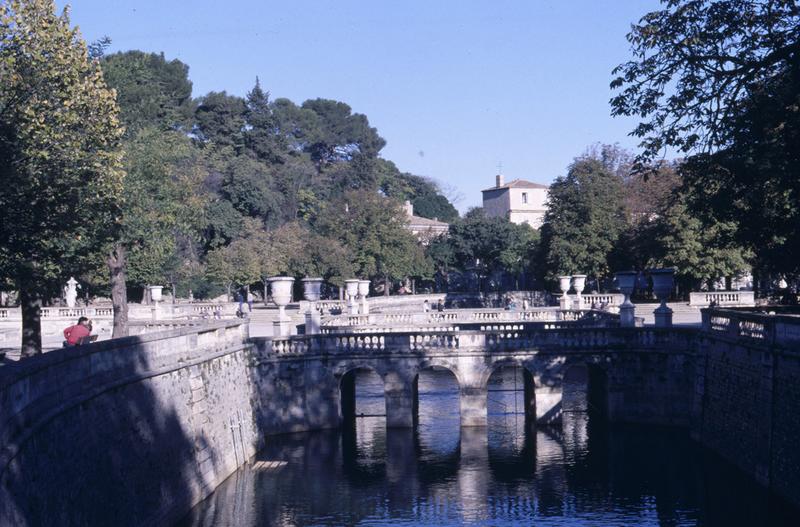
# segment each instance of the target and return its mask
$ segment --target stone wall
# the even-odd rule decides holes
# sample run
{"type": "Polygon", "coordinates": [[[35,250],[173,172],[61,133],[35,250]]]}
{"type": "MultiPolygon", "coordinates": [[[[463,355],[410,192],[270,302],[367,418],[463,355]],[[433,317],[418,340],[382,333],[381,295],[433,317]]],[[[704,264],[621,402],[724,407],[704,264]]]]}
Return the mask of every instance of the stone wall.
{"type": "Polygon", "coordinates": [[[800,326],[800,321],[782,317],[761,316],[725,310],[704,310],[704,328],[694,402],[692,433],[694,438],[794,504],[800,505],[800,450],[796,447],[800,434],[800,332],[785,332],[786,324],[800,326]]]}
{"type": "Polygon", "coordinates": [[[175,520],[208,494],[261,446],[252,410],[253,390],[249,373],[249,349],[246,326],[239,321],[219,321],[200,328],[186,328],[59,350],[0,369],[0,525],[163,525],[175,520]]]}

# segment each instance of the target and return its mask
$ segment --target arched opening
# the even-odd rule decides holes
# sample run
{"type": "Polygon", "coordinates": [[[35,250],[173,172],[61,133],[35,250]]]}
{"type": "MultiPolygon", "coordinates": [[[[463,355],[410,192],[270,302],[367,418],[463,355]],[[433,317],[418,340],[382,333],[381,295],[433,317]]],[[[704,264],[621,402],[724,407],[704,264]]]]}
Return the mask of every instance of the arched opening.
{"type": "Polygon", "coordinates": [[[340,396],[341,416],[343,425],[359,419],[370,419],[381,418],[385,419],[386,413],[384,395],[384,383],[382,377],[373,369],[366,367],[357,367],[346,372],[342,377],[340,383],[340,396]]]}
{"type": "Polygon", "coordinates": [[[457,453],[459,443],[460,421],[460,393],[458,380],[450,369],[439,366],[430,366],[419,371],[413,380],[414,402],[414,420],[421,461],[435,462],[457,453]]]}
{"type": "Polygon", "coordinates": [[[342,452],[347,466],[351,467],[353,477],[381,477],[385,470],[386,414],[383,378],[374,370],[367,367],[357,367],[346,372],[342,377],[340,383],[340,400],[342,443],[342,452]]]}
{"type": "Polygon", "coordinates": [[[587,453],[589,445],[589,439],[592,431],[605,421],[607,413],[607,385],[605,371],[596,365],[574,364],[565,369],[562,390],[562,403],[563,411],[562,424],[565,452],[568,457],[580,457],[587,453]]]}
{"type": "Polygon", "coordinates": [[[489,377],[487,384],[487,425],[488,445],[493,458],[517,458],[526,447],[530,430],[534,426],[536,418],[536,404],[533,375],[524,367],[515,363],[506,363],[496,367],[489,377]]]}

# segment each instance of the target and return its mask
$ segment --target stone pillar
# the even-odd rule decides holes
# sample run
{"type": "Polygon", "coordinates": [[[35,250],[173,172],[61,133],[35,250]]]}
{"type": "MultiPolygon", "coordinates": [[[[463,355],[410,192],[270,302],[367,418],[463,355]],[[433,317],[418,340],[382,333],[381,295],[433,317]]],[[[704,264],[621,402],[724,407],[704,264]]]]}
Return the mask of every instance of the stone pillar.
{"type": "Polygon", "coordinates": [[[279,277],[271,277],[267,280],[271,288],[272,300],[279,308],[279,314],[277,320],[273,320],[273,337],[282,336],[286,336],[291,333],[290,326],[290,320],[285,311],[285,307],[291,302],[292,288],[294,281],[294,277],[279,277]]]}
{"type": "Polygon", "coordinates": [[[348,311],[350,315],[358,315],[358,304],[356,303],[356,299],[358,295],[358,291],[359,279],[350,279],[345,281],[346,294],[348,303],[348,311]]]}
{"type": "Polygon", "coordinates": [[[536,418],[536,402],[535,385],[532,374],[524,368],[523,369],[524,402],[525,406],[524,410],[526,422],[535,422],[536,418]]]}
{"type": "Polygon", "coordinates": [[[582,295],[582,293],[585,288],[586,275],[574,275],[572,278],[572,283],[573,287],[576,292],[576,299],[573,308],[577,310],[584,310],[584,301],[582,295]]]}
{"type": "Polygon", "coordinates": [[[667,301],[673,289],[674,273],[674,269],[655,269],[650,271],[653,282],[653,290],[660,302],[660,306],[654,311],[655,323],[656,327],[671,327],[673,311],[667,305],[667,301]]]}
{"type": "Polygon", "coordinates": [[[559,287],[562,293],[559,301],[559,305],[561,310],[566,310],[570,309],[570,300],[568,296],[568,292],[571,286],[571,276],[559,276],[559,287]]]}
{"type": "Polygon", "coordinates": [[[305,298],[308,302],[308,309],[305,314],[305,332],[307,335],[320,334],[321,316],[315,303],[320,300],[321,287],[323,282],[323,278],[305,278],[302,280],[304,287],[304,294],[305,298]]]}
{"type": "Polygon", "coordinates": [[[620,325],[623,327],[635,327],[635,306],[630,300],[630,296],[633,292],[635,285],[637,274],[635,271],[628,271],[616,273],[616,277],[619,289],[625,296],[624,301],[620,307],[620,325]]]}
{"type": "Polygon", "coordinates": [[[464,386],[460,388],[460,418],[462,427],[485,427],[487,424],[487,387],[485,386],[464,386]]]}
{"type": "Polygon", "coordinates": [[[413,380],[407,379],[396,373],[393,372],[386,375],[384,382],[384,391],[386,410],[386,426],[389,428],[409,428],[414,426],[414,409],[415,405],[413,384],[413,380]]]}
{"type": "Polygon", "coordinates": [[[153,303],[152,312],[152,319],[157,321],[160,317],[159,304],[162,298],[162,294],[163,286],[147,286],[149,290],[151,299],[153,303]]]}
{"type": "Polygon", "coordinates": [[[369,292],[370,280],[358,280],[358,290],[360,302],[360,313],[363,315],[369,315],[369,307],[367,299],[369,292]]]}

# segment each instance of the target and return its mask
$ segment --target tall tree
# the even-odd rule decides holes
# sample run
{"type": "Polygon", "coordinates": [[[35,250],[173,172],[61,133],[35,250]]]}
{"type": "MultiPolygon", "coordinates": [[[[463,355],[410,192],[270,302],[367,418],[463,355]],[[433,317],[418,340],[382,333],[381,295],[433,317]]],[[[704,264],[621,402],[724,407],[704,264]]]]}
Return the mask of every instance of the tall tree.
{"type": "Polygon", "coordinates": [[[199,99],[195,114],[196,129],[195,133],[201,141],[223,147],[233,147],[238,153],[244,148],[245,116],[247,109],[245,101],[241,97],[230,95],[224,92],[210,92],[199,99]]]}
{"type": "Polygon", "coordinates": [[[128,136],[133,137],[143,127],[153,127],[164,130],[173,129],[188,129],[193,110],[192,91],[192,84],[188,77],[189,66],[176,59],[167,61],[164,55],[133,50],[104,56],[101,64],[107,84],[116,90],[118,103],[121,110],[120,115],[128,136]]]}
{"type": "Polygon", "coordinates": [[[546,266],[543,275],[551,280],[561,274],[585,273],[599,279],[610,272],[609,257],[620,236],[625,224],[621,178],[611,172],[601,159],[593,157],[582,157],[575,160],[569,168],[568,174],[555,180],[549,190],[549,205],[541,231],[542,264],[546,266]]]}
{"type": "Polygon", "coordinates": [[[283,157],[282,152],[285,148],[278,133],[277,124],[270,107],[269,94],[262,89],[258,77],[254,87],[246,96],[246,119],[248,128],[245,132],[245,143],[248,149],[259,159],[268,163],[277,163],[282,161],[283,157]]]}
{"type": "Polygon", "coordinates": [[[63,283],[69,276],[93,267],[93,260],[115,237],[118,229],[123,176],[120,143],[123,132],[117,118],[118,112],[113,91],[108,89],[98,63],[89,59],[85,43],[70,25],[67,10],[57,16],[52,0],[32,0],[0,3],[0,175],[3,183],[0,190],[0,274],[11,277],[20,292],[23,321],[22,355],[26,356],[42,351],[39,317],[41,299],[59,295],[63,283]]]}
{"type": "Polygon", "coordinates": [[[777,0],[662,0],[664,9],[646,14],[627,36],[634,59],[617,66],[611,87],[620,91],[611,101],[613,115],[637,116],[642,119],[631,134],[641,138],[643,150],[639,157],[640,166],[652,160],[667,146],[683,152],[710,151],[730,144],[733,132],[732,121],[754,89],[800,59],[800,5],[793,1],[777,0]]]}

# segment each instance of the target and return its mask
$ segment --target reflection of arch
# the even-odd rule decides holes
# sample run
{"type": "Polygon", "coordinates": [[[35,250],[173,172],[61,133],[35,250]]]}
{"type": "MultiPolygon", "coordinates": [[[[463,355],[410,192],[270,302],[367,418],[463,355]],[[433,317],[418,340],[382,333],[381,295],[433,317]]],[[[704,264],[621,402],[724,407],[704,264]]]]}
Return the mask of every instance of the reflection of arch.
{"type": "MultiPolygon", "coordinates": [[[[534,375],[525,362],[514,358],[505,358],[495,362],[483,372],[482,377],[481,384],[486,387],[487,401],[487,413],[488,411],[488,402],[491,392],[496,391],[490,388],[492,378],[511,368],[514,368],[514,378],[513,399],[516,404],[517,398],[517,393],[521,391],[522,399],[521,407],[514,408],[512,412],[503,412],[506,413],[520,413],[524,414],[526,422],[532,422],[536,420],[536,400],[534,375]],[[521,374],[520,384],[516,382],[519,374],[521,374]]],[[[507,391],[504,387],[503,391],[507,391]]]]}
{"type": "Polygon", "coordinates": [[[599,364],[582,362],[574,362],[565,365],[563,381],[562,403],[565,412],[578,412],[605,417],[607,415],[608,393],[606,372],[599,364]]]}

